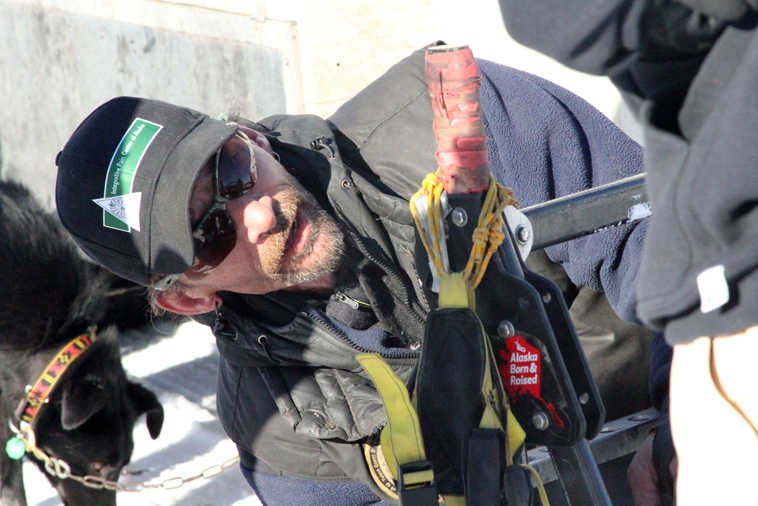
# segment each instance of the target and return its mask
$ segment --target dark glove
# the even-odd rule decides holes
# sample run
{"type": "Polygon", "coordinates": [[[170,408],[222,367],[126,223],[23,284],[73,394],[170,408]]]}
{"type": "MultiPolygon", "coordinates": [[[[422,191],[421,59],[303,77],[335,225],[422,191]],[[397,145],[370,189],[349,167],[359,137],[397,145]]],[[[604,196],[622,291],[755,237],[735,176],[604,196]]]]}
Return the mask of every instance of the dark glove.
{"type": "MultiPolygon", "coordinates": [[[[687,4],[694,3],[712,3],[710,0],[652,0],[644,15],[640,29],[644,32],[641,56],[644,61],[658,61],[667,62],[679,60],[707,52],[721,33],[726,25],[722,18],[715,17],[698,10],[687,4]]],[[[724,0],[726,2],[744,3],[744,0],[724,0]]],[[[722,0],[712,0],[713,4],[722,0]]]]}
{"type": "Polygon", "coordinates": [[[710,16],[720,21],[729,22],[733,22],[737,21],[750,11],[754,11],[758,10],[758,0],[677,0],[681,3],[700,13],[710,16]]]}

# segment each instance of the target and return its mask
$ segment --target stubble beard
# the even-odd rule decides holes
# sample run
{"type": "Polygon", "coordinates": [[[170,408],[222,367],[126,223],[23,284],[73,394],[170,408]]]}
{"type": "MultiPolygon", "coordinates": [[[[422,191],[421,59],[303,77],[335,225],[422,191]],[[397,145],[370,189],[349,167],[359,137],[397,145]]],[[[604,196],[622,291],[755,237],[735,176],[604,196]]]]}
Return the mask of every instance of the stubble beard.
{"type": "Polygon", "coordinates": [[[315,281],[336,272],[341,264],[344,253],[344,236],[336,222],[318,203],[312,195],[290,186],[277,195],[274,211],[276,216],[276,225],[262,246],[259,258],[262,272],[273,281],[290,285],[296,285],[315,281]],[[285,261],[283,257],[286,250],[296,222],[298,212],[311,225],[307,243],[297,255],[285,261]],[[318,243],[317,250],[313,247],[318,243]]]}

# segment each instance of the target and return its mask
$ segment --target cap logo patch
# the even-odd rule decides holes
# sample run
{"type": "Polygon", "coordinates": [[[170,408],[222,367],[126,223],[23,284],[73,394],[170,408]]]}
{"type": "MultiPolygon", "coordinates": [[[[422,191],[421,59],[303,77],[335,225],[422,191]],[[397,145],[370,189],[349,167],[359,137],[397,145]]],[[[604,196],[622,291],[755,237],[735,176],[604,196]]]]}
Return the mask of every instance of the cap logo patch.
{"type": "Polygon", "coordinates": [[[135,118],[116,148],[107,169],[103,198],[92,201],[103,209],[103,227],[129,232],[133,229],[140,231],[140,212],[141,192],[132,193],[134,179],[144,155],[158,133],[162,129],[161,125],[139,118],[135,118]]]}
{"type": "Polygon", "coordinates": [[[106,212],[107,216],[111,216],[117,218],[117,220],[138,231],[140,230],[139,218],[141,199],[141,192],[138,192],[114,197],[106,197],[92,200],[106,212]]]}

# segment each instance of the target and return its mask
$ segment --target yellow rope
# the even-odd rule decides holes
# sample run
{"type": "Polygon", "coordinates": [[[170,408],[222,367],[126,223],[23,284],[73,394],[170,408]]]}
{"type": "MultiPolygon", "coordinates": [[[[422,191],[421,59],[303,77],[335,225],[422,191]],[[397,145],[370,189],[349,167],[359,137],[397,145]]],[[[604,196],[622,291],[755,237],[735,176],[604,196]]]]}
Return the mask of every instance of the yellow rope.
{"type": "Polygon", "coordinates": [[[540,502],[544,506],[549,506],[549,500],[545,489],[540,476],[536,469],[531,466],[524,464],[520,464],[520,467],[527,469],[530,473],[536,486],[540,502]]]}
{"type": "MultiPolygon", "coordinates": [[[[481,281],[492,256],[505,238],[503,216],[503,210],[508,205],[518,205],[514,197],[512,190],[497,183],[490,174],[490,183],[478,221],[477,226],[472,235],[472,249],[466,266],[463,271],[472,291],[476,288],[481,281]]],[[[442,275],[444,269],[441,256],[440,241],[444,238],[439,228],[441,212],[441,196],[444,189],[442,184],[437,180],[437,172],[426,176],[419,191],[411,198],[410,203],[411,212],[423,244],[432,263],[437,270],[438,275],[442,275]],[[427,239],[414,201],[420,197],[425,197],[427,202],[431,245],[427,239]]]]}
{"type": "MultiPolygon", "coordinates": [[[[506,206],[518,204],[511,189],[497,183],[490,174],[490,182],[472,239],[472,248],[466,265],[461,273],[451,275],[445,271],[442,260],[440,243],[444,239],[444,232],[440,230],[441,218],[441,195],[444,190],[435,173],[426,176],[420,189],[410,200],[410,209],[422,242],[433,265],[441,279],[440,292],[440,304],[445,300],[447,305],[456,305],[449,302],[460,296],[463,290],[467,295],[468,307],[474,309],[473,297],[474,291],[481,281],[493,254],[505,239],[503,211],[506,206]],[[430,237],[427,238],[415,203],[416,199],[426,198],[428,225],[430,237]],[[450,288],[450,283],[464,283],[465,287],[450,288]]],[[[506,457],[507,465],[512,465],[515,449],[520,447],[525,439],[525,433],[509,408],[506,399],[505,403],[507,428],[506,457]]],[[[540,501],[543,506],[549,506],[549,502],[538,473],[531,466],[521,465],[530,471],[537,486],[540,501]]],[[[482,421],[484,427],[502,427],[501,418],[492,411],[492,406],[486,405],[491,412],[485,411],[482,421]]],[[[466,500],[461,497],[448,497],[450,503],[462,504],[466,500]]],[[[493,358],[492,349],[488,346],[490,358],[493,358]]],[[[488,380],[493,377],[488,373],[484,375],[488,380]]],[[[488,391],[493,387],[485,385],[484,390],[488,391]]],[[[487,345],[490,339],[486,338],[487,345]]]]}

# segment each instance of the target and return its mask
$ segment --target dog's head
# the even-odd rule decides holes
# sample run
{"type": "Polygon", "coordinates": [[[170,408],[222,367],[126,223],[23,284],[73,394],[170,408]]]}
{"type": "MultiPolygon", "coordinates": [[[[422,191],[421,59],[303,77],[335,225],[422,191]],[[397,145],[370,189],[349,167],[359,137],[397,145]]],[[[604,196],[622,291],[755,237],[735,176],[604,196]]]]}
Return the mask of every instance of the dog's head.
{"type": "MultiPolygon", "coordinates": [[[[132,431],[138,418],[145,413],[147,429],[154,440],[160,433],[164,416],[163,408],[154,393],[138,384],[128,380],[122,366],[116,334],[111,329],[98,335],[94,344],[71,365],[50,399],[40,413],[35,433],[38,447],[50,455],[69,463],[72,475],[84,476],[90,475],[117,482],[120,471],[130,460],[133,448],[132,431]]],[[[115,491],[91,489],[71,479],[60,479],[47,475],[66,505],[115,505],[115,491]]]]}
{"type": "MultiPolygon", "coordinates": [[[[154,393],[128,380],[121,363],[118,339],[113,325],[122,323],[124,311],[113,311],[113,299],[109,293],[114,278],[84,261],[54,215],[43,210],[26,187],[10,181],[0,181],[0,395],[0,413],[3,417],[0,435],[8,436],[7,418],[24,395],[25,386],[34,384],[51,359],[66,343],[92,326],[108,329],[99,332],[94,343],[68,367],[56,386],[48,403],[41,408],[36,422],[35,433],[37,446],[48,454],[69,463],[72,474],[79,476],[91,475],[115,481],[120,471],[129,460],[133,450],[132,429],[141,414],[147,414],[147,427],[153,439],[159,435],[163,420],[163,410],[154,393]]],[[[68,506],[115,505],[115,492],[90,488],[70,479],[60,479],[46,474],[68,506]]],[[[18,481],[13,485],[18,494],[23,494],[23,485],[18,471],[18,481]]],[[[21,464],[9,462],[0,457],[0,467],[21,464]]]]}

